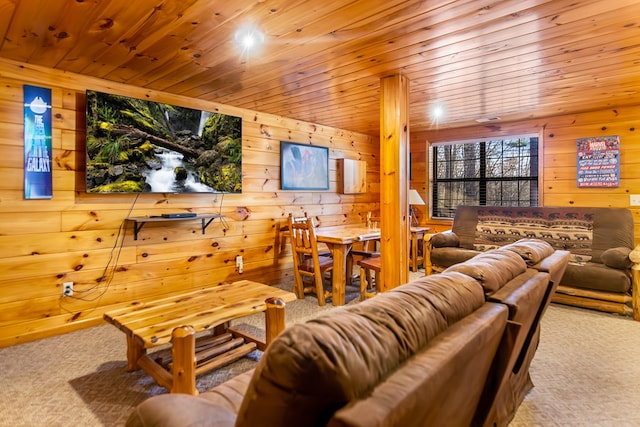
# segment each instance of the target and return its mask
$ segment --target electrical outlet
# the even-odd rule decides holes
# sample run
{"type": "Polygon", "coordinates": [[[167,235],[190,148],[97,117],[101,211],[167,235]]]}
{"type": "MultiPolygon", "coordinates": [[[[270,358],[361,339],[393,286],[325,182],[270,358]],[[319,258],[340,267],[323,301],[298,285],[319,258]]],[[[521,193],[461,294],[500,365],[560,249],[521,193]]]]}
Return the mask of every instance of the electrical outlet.
{"type": "Polygon", "coordinates": [[[73,296],[74,291],[73,289],[74,283],[72,282],[64,282],[63,284],[63,288],[62,295],[65,296],[73,296]]]}
{"type": "Polygon", "coordinates": [[[630,195],[630,206],[640,206],[640,195],[636,194],[632,194],[634,195],[630,195]]]}
{"type": "Polygon", "coordinates": [[[236,256],[236,266],[238,270],[238,273],[243,273],[243,258],[241,255],[237,255],[239,256],[236,256]]]}

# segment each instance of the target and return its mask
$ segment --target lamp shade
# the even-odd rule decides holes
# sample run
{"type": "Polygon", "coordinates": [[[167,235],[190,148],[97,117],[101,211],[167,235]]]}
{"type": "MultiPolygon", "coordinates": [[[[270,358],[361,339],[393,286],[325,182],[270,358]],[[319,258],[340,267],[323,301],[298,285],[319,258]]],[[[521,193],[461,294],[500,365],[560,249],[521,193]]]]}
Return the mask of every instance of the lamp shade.
{"type": "Polygon", "coordinates": [[[425,205],[424,201],[421,197],[417,190],[413,189],[410,189],[409,194],[409,204],[412,205],[425,205]]]}

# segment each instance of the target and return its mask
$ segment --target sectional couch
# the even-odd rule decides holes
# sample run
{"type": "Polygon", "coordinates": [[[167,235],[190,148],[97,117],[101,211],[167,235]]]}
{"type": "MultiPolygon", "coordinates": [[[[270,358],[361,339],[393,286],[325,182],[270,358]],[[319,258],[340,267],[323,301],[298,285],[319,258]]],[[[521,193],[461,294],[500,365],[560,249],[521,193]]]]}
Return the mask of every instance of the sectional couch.
{"type": "Polygon", "coordinates": [[[172,394],[154,396],[140,404],[128,419],[127,426],[325,426],[507,426],[531,384],[528,372],[539,339],[540,321],[553,291],[552,274],[562,275],[569,253],[559,255],[545,242],[526,241],[493,251],[456,266],[440,274],[422,278],[360,303],[337,308],[305,323],[288,327],[265,351],[256,368],[196,396],[172,394]],[[548,259],[549,273],[529,268],[548,259]]]}
{"type": "Polygon", "coordinates": [[[634,222],[630,210],[621,208],[558,207],[511,207],[459,206],[456,210],[451,230],[433,235],[425,247],[425,268],[428,274],[432,271],[441,271],[450,266],[464,261],[481,253],[513,242],[523,238],[533,238],[546,241],[556,249],[570,251],[570,261],[553,298],[555,302],[633,316],[636,320],[640,320],[640,245],[634,250],[634,222]],[[635,268],[632,259],[636,260],[635,268]]]}

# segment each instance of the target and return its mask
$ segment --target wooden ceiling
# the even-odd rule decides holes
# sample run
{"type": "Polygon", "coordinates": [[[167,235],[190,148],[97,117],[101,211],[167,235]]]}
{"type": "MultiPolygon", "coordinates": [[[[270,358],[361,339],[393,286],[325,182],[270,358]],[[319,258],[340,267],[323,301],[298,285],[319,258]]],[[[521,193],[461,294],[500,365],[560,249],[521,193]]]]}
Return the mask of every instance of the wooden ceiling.
{"type": "Polygon", "coordinates": [[[410,132],[477,124],[475,120],[496,117],[506,121],[640,104],[640,0],[261,0],[0,0],[1,57],[143,87],[270,113],[374,135],[379,133],[379,79],[399,72],[410,79],[410,132]],[[234,32],[249,24],[261,29],[265,42],[260,51],[242,54],[234,42],[234,32]],[[446,115],[436,124],[428,112],[435,103],[443,107],[446,115]]]}

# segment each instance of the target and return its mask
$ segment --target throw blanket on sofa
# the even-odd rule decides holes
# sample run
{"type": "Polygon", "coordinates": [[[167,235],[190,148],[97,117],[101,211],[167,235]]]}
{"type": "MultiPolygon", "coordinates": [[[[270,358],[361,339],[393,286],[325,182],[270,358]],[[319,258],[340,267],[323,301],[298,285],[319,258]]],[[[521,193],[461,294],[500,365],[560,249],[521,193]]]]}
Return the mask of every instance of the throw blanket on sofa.
{"type": "Polygon", "coordinates": [[[502,209],[498,207],[479,207],[473,249],[483,251],[497,248],[514,242],[522,238],[528,238],[543,239],[552,245],[554,249],[571,251],[570,262],[580,264],[590,261],[592,257],[591,250],[593,235],[593,215],[590,210],[571,207],[541,210],[534,208],[535,212],[530,208],[516,208],[502,209]]]}

